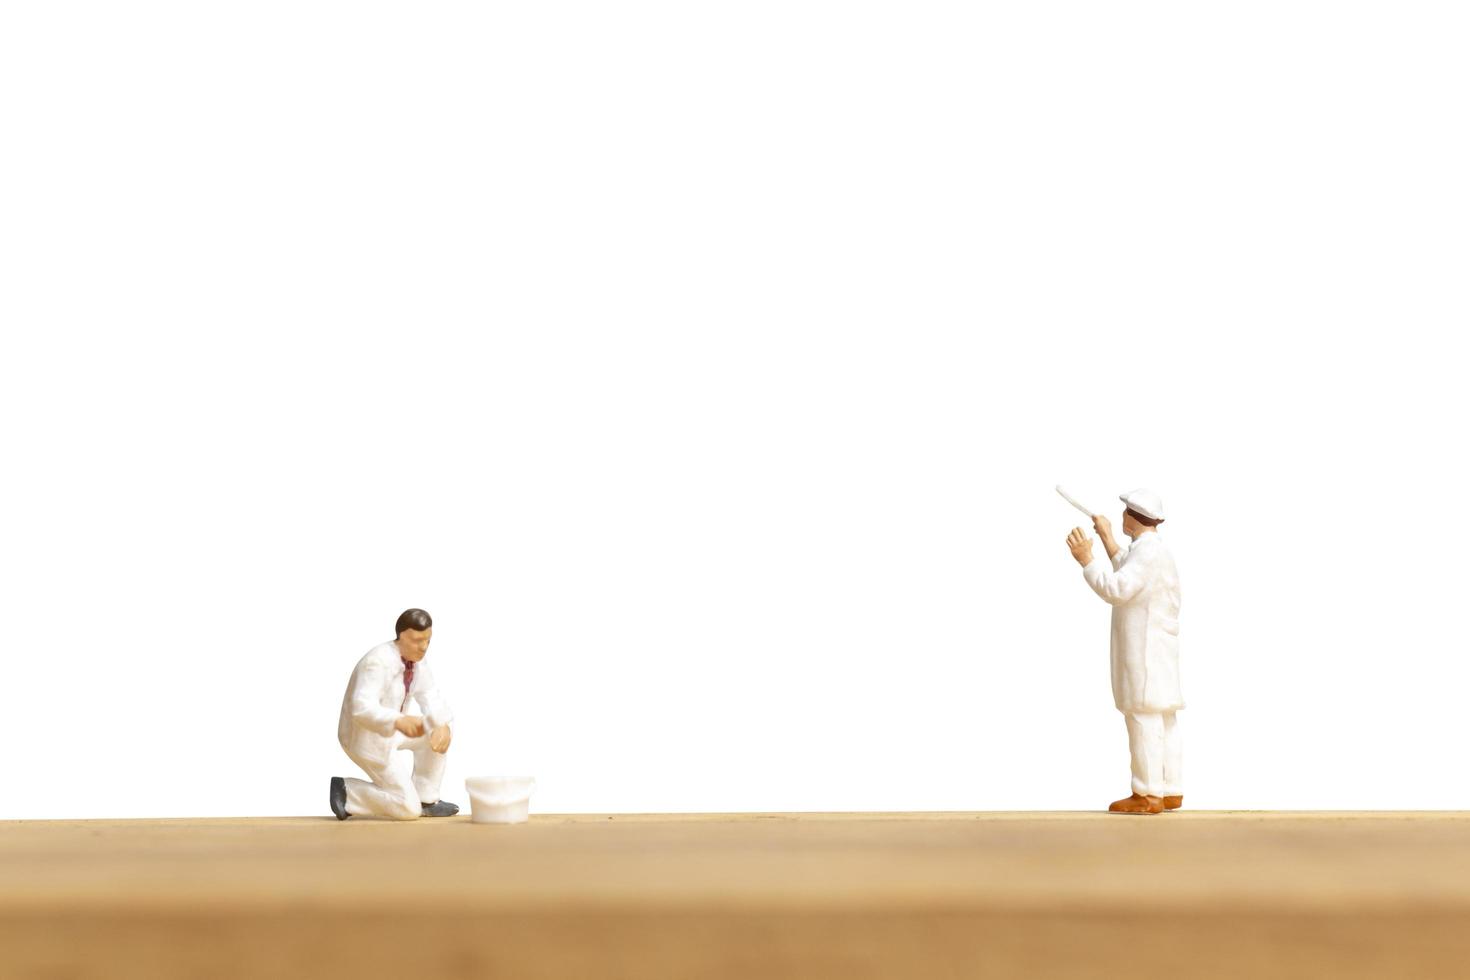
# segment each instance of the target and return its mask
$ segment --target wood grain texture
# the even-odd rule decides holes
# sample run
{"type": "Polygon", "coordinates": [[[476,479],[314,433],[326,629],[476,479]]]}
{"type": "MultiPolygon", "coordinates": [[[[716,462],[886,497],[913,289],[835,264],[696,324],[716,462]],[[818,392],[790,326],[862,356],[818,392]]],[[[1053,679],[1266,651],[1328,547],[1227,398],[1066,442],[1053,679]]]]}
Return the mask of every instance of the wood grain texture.
{"type": "Polygon", "coordinates": [[[83,978],[436,976],[529,978],[1040,977],[1090,978],[1126,975],[1130,964],[1192,977],[1470,977],[1470,813],[1215,813],[1187,811],[1147,818],[1091,814],[894,814],[541,816],[524,826],[476,826],[462,818],[396,823],[318,818],[0,823],[0,978],[83,978]]]}

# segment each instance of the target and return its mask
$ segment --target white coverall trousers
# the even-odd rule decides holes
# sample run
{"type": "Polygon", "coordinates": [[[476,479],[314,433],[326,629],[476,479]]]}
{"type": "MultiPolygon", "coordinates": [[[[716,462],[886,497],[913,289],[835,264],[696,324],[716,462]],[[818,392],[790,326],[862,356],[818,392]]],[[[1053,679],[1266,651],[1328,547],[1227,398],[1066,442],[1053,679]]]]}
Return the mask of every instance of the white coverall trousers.
{"type": "Polygon", "coordinates": [[[1132,792],[1142,795],[1157,797],[1183,795],[1182,762],[1182,742],[1175,711],[1160,713],[1146,713],[1124,712],[1131,756],[1132,792]]]}
{"type": "Polygon", "coordinates": [[[382,762],[362,757],[349,751],[348,756],[370,776],[371,782],[346,777],[346,806],[350,814],[372,815],[401,820],[421,817],[421,804],[438,802],[447,755],[431,751],[428,731],[422,736],[410,738],[396,732],[392,738],[387,760],[382,762]],[[411,779],[394,763],[395,753],[402,749],[413,753],[413,769],[411,779]]]}

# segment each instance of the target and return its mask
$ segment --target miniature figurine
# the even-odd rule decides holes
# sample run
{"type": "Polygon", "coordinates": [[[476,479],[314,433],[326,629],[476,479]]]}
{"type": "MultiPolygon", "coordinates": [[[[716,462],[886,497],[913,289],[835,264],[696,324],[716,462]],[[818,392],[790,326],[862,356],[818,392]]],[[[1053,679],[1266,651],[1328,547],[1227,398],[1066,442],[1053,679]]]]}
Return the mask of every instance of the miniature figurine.
{"type": "Polygon", "coordinates": [[[350,759],[366,772],[372,782],[351,778],[333,777],[330,782],[330,808],[340,821],[359,814],[402,820],[455,815],[459,807],[440,798],[440,787],[451,736],[451,713],[424,661],[432,634],[432,619],[426,611],[417,608],[404,611],[395,623],[396,639],[372,648],[354,667],[342,704],[338,732],[340,744],[350,759]],[[413,753],[413,770],[411,780],[393,765],[393,752],[404,749],[413,753]]]}
{"type": "Polygon", "coordinates": [[[1074,528],[1067,538],[1068,548],[1083,569],[1084,579],[1094,592],[1113,607],[1111,626],[1111,677],[1116,707],[1125,715],[1132,763],[1132,795],[1109,805],[1110,813],[1153,814],[1182,807],[1182,744],[1175,713],[1184,707],[1180,690],[1178,656],[1180,585],[1174,561],[1156,528],[1165,520],[1161,498],[1144,488],[1120,496],[1125,505],[1122,527],[1133,543],[1125,552],[1115,541],[1109,520],[1093,514],[1093,525],[1106,550],[1110,564],[1092,554],[1092,541],[1081,528],[1074,528]]]}

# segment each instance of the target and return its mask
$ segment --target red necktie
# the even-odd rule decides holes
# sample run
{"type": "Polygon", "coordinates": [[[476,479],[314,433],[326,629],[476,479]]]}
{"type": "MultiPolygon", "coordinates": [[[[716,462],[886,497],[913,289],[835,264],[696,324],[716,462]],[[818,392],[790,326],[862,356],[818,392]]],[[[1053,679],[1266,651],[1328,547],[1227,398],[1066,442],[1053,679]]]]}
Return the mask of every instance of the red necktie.
{"type": "Polygon", "coordinates": [[[404,678],[405,695],[400,710],[401,713],[406,707],[409,695],[409,691],[413,678],[415,666],[414,662],[403,659],[405,669],[403,680],[404,678]]]}

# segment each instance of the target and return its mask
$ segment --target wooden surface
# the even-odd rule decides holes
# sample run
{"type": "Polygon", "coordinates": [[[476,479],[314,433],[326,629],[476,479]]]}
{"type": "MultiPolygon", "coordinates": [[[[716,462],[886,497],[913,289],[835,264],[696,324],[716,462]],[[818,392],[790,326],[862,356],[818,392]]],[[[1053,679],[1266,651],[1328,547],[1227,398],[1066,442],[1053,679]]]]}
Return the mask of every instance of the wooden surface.
{"type": "Polygon", "coordinates": [[[1134,976],[1139,968],[1196,977],[1470,977],[1470,813],[1218,813],[1185,811],[1145,818],[1092,814],[913,814],[537,817],[527,826],[477,826],[462,818],[402,824],[325,818],[144,821],[0,822],[0,977],[34,978],[473,977],[537,978],[1066,977],[1134,976]]]}

